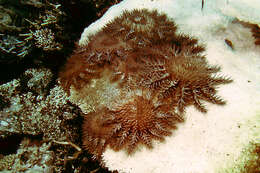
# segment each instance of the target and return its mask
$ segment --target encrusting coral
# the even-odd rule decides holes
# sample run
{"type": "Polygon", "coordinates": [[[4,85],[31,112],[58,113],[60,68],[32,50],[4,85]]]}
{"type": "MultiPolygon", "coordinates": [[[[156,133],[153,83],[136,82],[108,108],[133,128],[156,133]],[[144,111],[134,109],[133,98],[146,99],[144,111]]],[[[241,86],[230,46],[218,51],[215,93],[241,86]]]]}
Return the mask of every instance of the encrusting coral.
{"type": "Polygon", "coordinates": [[[217,75],[221,67],[209,65],[203,53],[205,47],[198,45],[197,39],[184,35],[176,33],[177,26],[168,19],[166,15],[144,9],[142,10],[125,11],[121,16],[117,17],[98,32],[89,37],[89,42],[87,46],[78,46],[74,54],[69,58],[67,63],[64,68],[60,73],[60,81],[62,86],[71,96],[71,101],[80,106],[83,102],[91,104],[95,102],[93,112],[86,114],[83,126],[83,144],[88,151],[94,155],[94,158],[99,158],[106,147],[109,147],[116,151],[124,149],[130,154],[137,150],[141,143],[151,149],[153,140],[163,141],[164,137],[172,134],[172,130],[176,128],[177,123],[184,121],[184,112],[186,107],[193,104],[199,111],[206,112],[207,110],[203,104],[204,101],[220,105],[226,104],[217,94],[216,85],[229,83],[233,80],[217,75]]]}

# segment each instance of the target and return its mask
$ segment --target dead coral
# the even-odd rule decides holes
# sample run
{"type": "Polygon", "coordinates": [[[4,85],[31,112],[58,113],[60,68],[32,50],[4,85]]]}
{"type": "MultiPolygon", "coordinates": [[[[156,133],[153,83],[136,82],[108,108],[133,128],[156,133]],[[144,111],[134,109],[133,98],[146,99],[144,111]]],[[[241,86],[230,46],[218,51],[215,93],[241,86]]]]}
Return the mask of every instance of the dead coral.
{"type": "Polygon", "coordinates": [[[65,67],[60,73],[60,79],[61,85],[67,92],[70,96],[72,102],[79,105],[84,112],[88,112],[84,104],[92,105],[94,112],[86,114],[83,129],[83,143],[85,147],[95,158],[99,158],[104,150],[108,146],[117,151],[124,148],[129,154],[133,153],[142,144],[151,149],[153,140],[163,140],[165,136],[170,135],[178,122],[183,122],[184,118],[184,113],[187,106],[194,105],[200,112],[206,112],[207,110],[203,103],[208,102],[215,104],[222,105],[226,103],[217,94],[216,86],[220,84],[226,84],[231,82],[231,79],[216,75],[220,71],[220,67],[208,64],[205,56],[203,55],[204,47],[198,44],[198,40],[185,35],[176,35],[177,26],[168,19],[166,15],[144,9],[142,10],[125,11],[121,16],[117,17],[96,34],[90,36],[88,45],[83,47],[78,47],[75,52],[68,61],[65,67]],[[107,81],[107,86],[100,85],[101,81],[107,81]],[[101,97],[103,101],[98,101],[101,97]],[[98,102],[98,104],[93,104],[93,102],[98,102]]]}

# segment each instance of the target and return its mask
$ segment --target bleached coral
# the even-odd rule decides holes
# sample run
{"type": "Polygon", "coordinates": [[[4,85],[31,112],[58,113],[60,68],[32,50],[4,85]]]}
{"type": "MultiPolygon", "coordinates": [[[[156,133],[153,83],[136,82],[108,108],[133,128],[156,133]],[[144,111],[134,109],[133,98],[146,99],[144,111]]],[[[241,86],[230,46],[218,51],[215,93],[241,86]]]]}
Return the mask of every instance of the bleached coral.
{"type": "Polygon", "coordinates": [[[233,81],[215,74],[220,71],[220,67],[214,66],[208,64],[205,56],[203,56],[204,47],[197,44],[198,40],[183,34],[177,35],[175,23],[169,20],[165,14],[160,14],[156,11],[143,10],[125,11],[121,16],[117,17],[99,32],[91,36],[90,41],[86,47],[82,46],[78,48],[68,61],[64,69],[60,73],[60,79],[62,87],[69,93],[71,97],[77,99],[70,99],[73,103],[83,108],[83,104],[94,105],[95,112],[85,115],[83,129],[83,145],[95,158],[99,158],[103,152],[108,146],[116,151],[124,149],[131,155],[142,144],[148,148],[152,148],[154,140],[164,141],[165,136],[170,136],[178,123],[184,121],[184,112],[189,105],[193,105],[200,111],[206,113],[208,109],[203,105],[206,101],[213,104],[224,105],[225,101],[220,98],[217,94],[216,86],[222,84],[226,84],[233,81]],[[106,85],[96,85],[98,81],[107,81],[106,85]],[[113,93],[115,87],[119,92],[116,98],[113,93]],[[109,104],[101,104],[100,99],[103,100],[109,104]],[[104,87],[113,88],[109,90],[103,90],[104,87]],[[87,99],[91,95],[93,100],[87,99]],[[106,95],[111,95],[107,99],[106,95]]]}
{"type": "MultiPolygon", "coordinates": [[[[225,172],[230,166],[239,156],[245,145],[252,139],[260,138],[259,129],[259,106],[260,102],[259,93],[259,66],[260,58],[259,49],[254,44],[255,41],[249,29],[237,23],[233,23],[236,17],[223,12],[221,9],[227,6],[229,1],[205,1],[203,10],[201,10],[201,0],[179,0],[173,1],[169,0],[157,1],[145,1],[126,0],[121,3],[110,8],[106,14],[100,19],[85,29],[79,42],[81,46],[88,45],[90,36],[97,32],[111,20],[115,17],[120,15],[125,9],[129,10],[137,8],[142,8],[157,9],[164,12],[176,22],[179,27],[179,31],[195,36],[206,45],[206,52],[209,63],[218,64],[222,67],[223,72],[230,75],[234,81],[231,85],[220,86],[219,93],[223,98],[226,98],[228,104],[224,107],[220,109],[213,105],[208,105],[208,112],[205,117],[191,107],[187,109],[187,121],[176,131],[176,135],[166,139],[165,144],[157,143],[152,151],[144,149],[130,157],[123,152],[116,152],[111,149],[107,149],[102,156],[103,162],[110,170],[117,170],[120,172],[171,172],[174,170],[179,173],[186,172],[225,172]],[[232,41],[234,47],[234,51],[226,44],[225,39],[232,41]]],[[[242,14],[253,14],[253,17],[247,16],[253,23],[260,19],[259,14],[249,8],[241,7],[245,3],[248,4],[254,1],[242,1],[240,7],[236,11],[242,14]]],[[[241,1],[232,1],[230,5],[234,3],[239,4],[241,1]]]]}

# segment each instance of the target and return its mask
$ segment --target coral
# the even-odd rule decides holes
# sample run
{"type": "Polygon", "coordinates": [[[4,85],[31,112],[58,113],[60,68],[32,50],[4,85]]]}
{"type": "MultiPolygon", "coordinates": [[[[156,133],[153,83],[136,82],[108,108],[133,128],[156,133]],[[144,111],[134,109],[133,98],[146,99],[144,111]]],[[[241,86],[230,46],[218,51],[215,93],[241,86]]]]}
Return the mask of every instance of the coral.
{"type": "Polygon", "coordinates": [[[50,143],[37,144],[30,140],[25,138],[21,143],[19,149],[18,149],[16,154],[7,155],[0,159],[0,171],[5,171],[10,170],[13,172],[52,172],[53,170],[53,163],[55,156],[53,151],[49,151],[50,145],[50,143]]]}
{"type": "MultiPolygon", "coordinates": [[[[23,147],[24,143],[22,143],[20,149],[17,150],[17,154],[9,153],[3,153],[9,155],[4,155],[2,161],[0,157],[0,169],[12,170],[14,172],[22,172],[22,170],[29,172],[48,172],[47,165],[55,167],[49,171],[60,172],[66,169],[64,163],[74,150],[72,147],[56,147],[50,148],[50,144],[53,141],[70,141],[78,144],[79,139],[80,118],[80,111],[68,102],[68,98],[67,95],[61,87],[56,85],[53,79],[54,77],[53,73],[48,68],[41,68],[37,69],[33,68],[25,71],[20,77],[0,86],[0,144],[3,150],[9,150],[9,144],[17,143],[18,146],[20,138],[26,137],[34,139],[37,137],[40,145],[23,147]],[[55,162],[42,163],[43,159],[55,159],[55,162]],[[7,144],[7,149],[2,147],[3,141],[7,144]],[[12,142],[10,139],[13,135],[15,138],[12,142]],[[47,153],[42,155],[43,151],[47,153]],[[48,153],[52,153],[52,155],[48,155],[48,153]]],[[[15,152],[15,147],[12,147],[15,152]]],[[[78,165],[76,165],[77,170],[78,165]]]]}
{"type": "Polygon", "coordinates": [[[120,16],[111,21],[101,30],[95,34],[89,37],[89,41],[88,45],[77,48],[73,55],[69,58],[67,63],[64,68],[60,73],[60,79],[61,85],[70,96],[70,101],[80,106],[86,114],[83,126],[83,144],[88,151],[94,155],[94,158],[99,158],[104,150],[108,146],[117,151],[121,149],[125,149],[130,154],[137,150],[139,146],[143,145],[151,149],[153,140],[163,140],[165,136],[171,135],[173,129],[176,128],[177,123],[184,121],[184,113],[187,106],[194,105],[200,112],[206,112],[207,110],[203,103],[208,102],[220,105],[226,104],[217,94],[216,85],[230,83],[231,79],[217,75],[220,70],[219,66],[210,65],[203,54],[205,48],[198,44],[198,40],[185,35],[176,33],[177,28],[174,22],[170,21],[165,14],[160,14],[156,11],[143,10],[126,11],[120,16]],[[90,109],[85,106],[87,104],[93,106],[93,112],[89,113],[90,109]]]}
{"type": "Polygon", "coordinates": [[[54,34],[51,29],[46,28],[44,29],[36,30],[33,34],[34,40],[36,41],[35,45],[40,48],[43,48],[43,50],[53,50],[57,49],[58,50],[61,48],[59,43],[57,43],[55,42],[55,38],[54,34]]]}
{"type": "Polygon", "coordinates": [[[1,5],[0,6],[0,17],[1,15],[0,22],[0,32],[2,33],[8,31],[21,31],[22,28],[20,27],[16,27],[18,26],[13,25],[15,16],[15,12],[13,10],[9,9],[6,8],[1,5]]]}
{"type": "Polygon", "coordinates": [[[45,94],[47,89],[48,89],[48,85],[49,85],[52,79],[53,75],[50,70],[44,69],[30,69],[25,71],[23,76],[24,78],[28,78],[28,81],[24,81],[27,82],[27,86],[30,91],[38,94],[43,95],[45,94]]]}
{"type": "Polygon", "coordinates": [[[47,89],[52,79],[52,74],[49,69],[42,68],[44,69],[29,69],[19,78],[0,86],[0,94],[5,100],[9,102],[9,106],[3,107],[0,113],[0,122],[1,126],[0,131],[0,137],[6,137],[13,134],[19,134],[42,135],[44,139],[49,140],[53,139],[58,140],[65,140],[66,138],[70,139],[75,136],[73,132],[66,128],[65,121],[73,118],[77,116],[73,111],[73,107],[67,103],[68,98],[63,90],[59,86],[55,86],[52,88],[47,89]]]}
{"type": "MultiPolygon", "coordinates": [[[[15,55],[19,57],[26,57],[24,56],[28,55],[30,46],[26,45],[26,43],[19,40],[15,36],[7,35],[0,35],[1,40],[0,41],[0,51],[6,54],[10,54],[15,55]]],[[[5,54],[5,58],[1,58],[0,62],[8,61],[8,59],[6,55],[5,54]]],[[[9,62],[11,61],[10,59],[9,62]]]]}
{"type": "Polygon", "coordinates": [[[29,40],[33,40],[33,43],[36,47],[41,48],[45,51],[47,51],[60,50],[62,47],[61,43],[57,43],[57,35],[61,33],[62,28],[59,24],[61,20],[60,21],[60,17],[64,15],[64,12],[60,10],[61,5],[57,3],[57,4],[46,1],[44,4],[40,2],[36,1],[31,1],[33,2],[26,2],[26,4],[36,6],[34,7],[40,8],[44,7],[45,11],[39,14],[38,19],[33,21],[27,20],[29,19],[24,19],[30,24],[30,28],[31,28],[28,33],[20,34],[18,35],[25,37],[23,42],[28,42],[29,40]]]}

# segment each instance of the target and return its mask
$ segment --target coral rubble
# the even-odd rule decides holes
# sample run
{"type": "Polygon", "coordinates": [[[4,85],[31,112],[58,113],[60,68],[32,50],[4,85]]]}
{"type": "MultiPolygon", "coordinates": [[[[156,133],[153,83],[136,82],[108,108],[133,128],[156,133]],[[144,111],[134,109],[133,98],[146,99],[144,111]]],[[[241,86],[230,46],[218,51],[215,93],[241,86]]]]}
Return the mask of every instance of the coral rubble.
{"type": "Polygon", "coordinates": [[[115,150],[125,149],[130,155],[139,148],[139,144],[143,144],[149,148],[152,148],[154,140],[163,140],[165,136],[171,135],[172,131],[178,122],[183,122],[184,118],[184,113],[187,106],[194,105],[200,112],[206,112],[207,110],[203,103],[208,102],[215,104],[222,105],[226,103],[217,94],[216,85],[229,83],[233,80],[218,75],[221,67],[210,65],[207,61],[205,56],[203,55],[204,47],[198,44],[198,40],[189,36],[176,33],[177,26],[164,14],[160,14],[156,11],[142,10],[125,11],[121,16],[117,17],[95,34],[90,36],[88,45],[84,46],[78,46],[75,52],[68,60],[67,64],[60,73],[60,79],[61,85],[70,95],[70,101],[78,105],[86,113],[83,128],[83,143],[86,149],[95,156],[93,158],[99,158],[104,150],[108,146],[115,150]]]}

